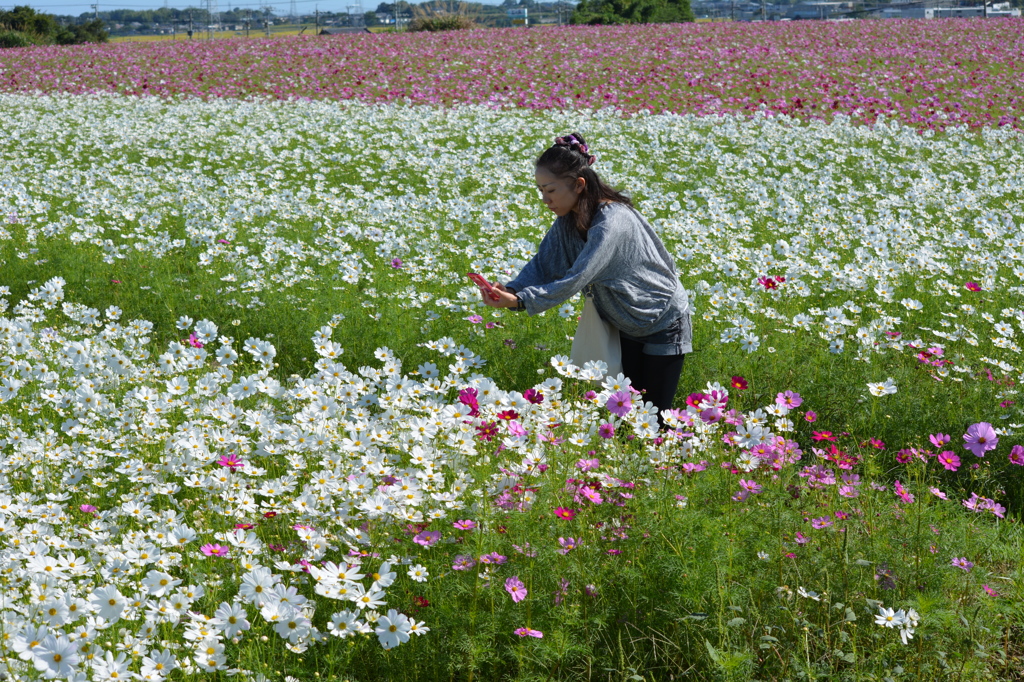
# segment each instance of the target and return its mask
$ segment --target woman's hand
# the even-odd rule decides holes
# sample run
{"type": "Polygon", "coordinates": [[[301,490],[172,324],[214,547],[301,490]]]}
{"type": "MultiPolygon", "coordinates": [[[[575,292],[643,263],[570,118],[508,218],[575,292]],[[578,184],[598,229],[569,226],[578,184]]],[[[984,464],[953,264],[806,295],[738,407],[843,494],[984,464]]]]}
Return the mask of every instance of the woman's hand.
{"type": "Polygon", "coordinates": [[[516,296],[508,291],[503,284],[498,283],[493,285],[493,289],[499,296],[499,300],[493,300],[483,288],[479,288],[482,300],[487,306],[495,308],[516,308],[518,305],[518,300],[516,296]]]}

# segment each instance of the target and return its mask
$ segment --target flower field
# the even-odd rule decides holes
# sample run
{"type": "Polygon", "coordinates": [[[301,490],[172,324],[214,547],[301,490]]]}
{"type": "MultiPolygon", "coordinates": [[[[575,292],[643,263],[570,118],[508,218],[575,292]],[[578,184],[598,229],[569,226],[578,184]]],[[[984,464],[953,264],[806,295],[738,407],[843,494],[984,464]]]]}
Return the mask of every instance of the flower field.
{"type": "Polygon", "coordinates": [[[830,119],[838,113],[868,123],[881,116],[924,129],[943,129],[951,125],[1022,127],[1024,112],[1024,18],[980,20],[789,22],[492,30],[434,34],[388,34],[280,39],[225,40],[24,49],[0,52],[0,92],[104,92],[162,96],[303,98],[448,105],[460,103],[531,109],[614,107],[621,110],[702,114],[753,113],[761,109],[805,119],[830,119]]]}
{"type": "MultiPolygon", "coordinates": [[[[402,75],[439,89],[410,105],[376,88],[312,95],[315,54],[279,82],[248,74],[283,98],[242,98],[231,57],[205,73],[201,93],[183,52],[161,93],[231,96],[137,97],[127,94],[165,45],[91,47],[95,65],[114,59],[129,80],[99,85],[100,70],[72,67],[46,88],[25,83],[90,50],[21,50],[0,56],[0,139],[0,198],[0,671],[10,679],[491,680],[1018,679],[1024,659],[1021,514],[1024,490],[1021,338],[1024,332],[1024,134],[1016,126],[1014,79],[991,75],[1020,63],[1000,56],[971,77],[1002,97],[988,114],[975,106],[948,127],[893,107],[867,127],[853,104],[819,121],[805,112],[675,104],[683,113],[650,114],[655,98],[598,110],[564,106],[539,79],[512,100],[474,93],[468,70],[440,80],[427,59],[402,75]],[[534,189],[532,162],[558,132],[586,134],[602,176],[631,195],[666,243],[694,304],[694,341],[667,433],[625,378],[567,362],[579,300],[535,317],[483,307],[466,271],[507,282],[532,255],[551,222],[534,189]]],[[[816,54],[831,31],[865,50],[864,24],[725,27],[712,40],[753,41],[773,30],[806,37],[804,51],[816,54]]],[[[318,43],[295,41],[194,43],[192,50],[251,50],[271,76],[318,43]]],[[[1004,30],[1014,22],[991,21],[956,34],[976,59],[1021,49],[1004,30]]],[[[646,38],[648,28],[565,31],[577,41],[610,36],[637,50],[674,49],[646,38]]],[[[423,38],[440,59],[484,50],[481,35],[423,38]]],[[[947,22],[885,23],[923,40],[947,22]]],[[[408,36],[365,36],[363,51],[394,49],[408,36]]],[[[944,53],[948,46],[932,34],[933,52],[899,43],[911,60],[944,53]]],[[[893,62],[872,67],[876,85],[908,67],[893,62]]],[[[673,38],[697,44],[707,27],[674,28],[673,38]]],[[[505,31],[525,45],[536,33],[505,31]]]]}

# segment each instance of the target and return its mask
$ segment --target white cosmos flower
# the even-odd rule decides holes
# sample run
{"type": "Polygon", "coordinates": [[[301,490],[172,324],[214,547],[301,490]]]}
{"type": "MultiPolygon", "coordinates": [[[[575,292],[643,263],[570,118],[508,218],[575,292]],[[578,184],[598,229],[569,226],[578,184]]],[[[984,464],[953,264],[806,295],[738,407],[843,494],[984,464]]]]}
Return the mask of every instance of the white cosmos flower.
{"type": "Polygon", "coordinates": [[[895,611],[892,609],[880,607],[879,612],[875,618],[875,623],[881,626],[892,628],[902,626],[907,618],[903,610],[895,611]]]}
{"type": "Polygon", "coordinates": [[[48,635],[38,646],[33,649],[34,657],[32,661],[37,671],[41,673],[44,678],[51,679],[56,678],[67,679],[78,664],[80,660],[77,643],[70,641],[67,637],[48,635]]]}
{"type": "Polygon", "coordinates": [[[886,395],[897,393],[897,388],[894,380],[890,377],[885,382],[877,383],[868,383],[867,386],[872,395],[880,397],[886,395]]]}
{"type": "Polygon", "coordinates": [[[376,622],[375,632],[383,649],[390,649],[409,641],[410,621],[406,616],[393,609],[389,609],[386,616],[380,616],[376,622]]]}

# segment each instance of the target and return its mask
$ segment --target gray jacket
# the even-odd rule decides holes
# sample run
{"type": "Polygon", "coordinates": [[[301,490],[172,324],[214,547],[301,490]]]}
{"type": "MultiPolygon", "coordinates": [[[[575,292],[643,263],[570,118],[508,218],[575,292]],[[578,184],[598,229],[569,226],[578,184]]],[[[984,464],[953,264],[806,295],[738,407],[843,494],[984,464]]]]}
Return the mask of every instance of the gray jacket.
{"type": "Polygon", "coordinates": [[[662,332],[684,317],[688,338],[690,307],[687,295],[680,283],[673,260],[655,231],[636,210],[624,204],[615,202],[602,205],[595,214],[585,240],[581,237],[568,217],[557,218],[541,242],[538,252],[507,287],[515,291],[529,314],[533,315],[561,304],[590,285],[595,306],[602,318],[628,336],[642,338],[662,332]]]}

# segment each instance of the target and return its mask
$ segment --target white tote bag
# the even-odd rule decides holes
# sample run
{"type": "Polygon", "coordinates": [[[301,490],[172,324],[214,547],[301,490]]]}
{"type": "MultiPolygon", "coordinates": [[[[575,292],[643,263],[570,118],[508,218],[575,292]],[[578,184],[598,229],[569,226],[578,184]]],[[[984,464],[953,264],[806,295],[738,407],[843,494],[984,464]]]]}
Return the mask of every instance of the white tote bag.
{"type": "Polygon", "coordinates": [[[586,295],[582,314],[573,340],[570,358],[571,363],[582,368],[587,361],[603,360],[608,365],[607,374],[616,377],[622,370],[619,331],[600,317],[592,298],[586,295]]]}

